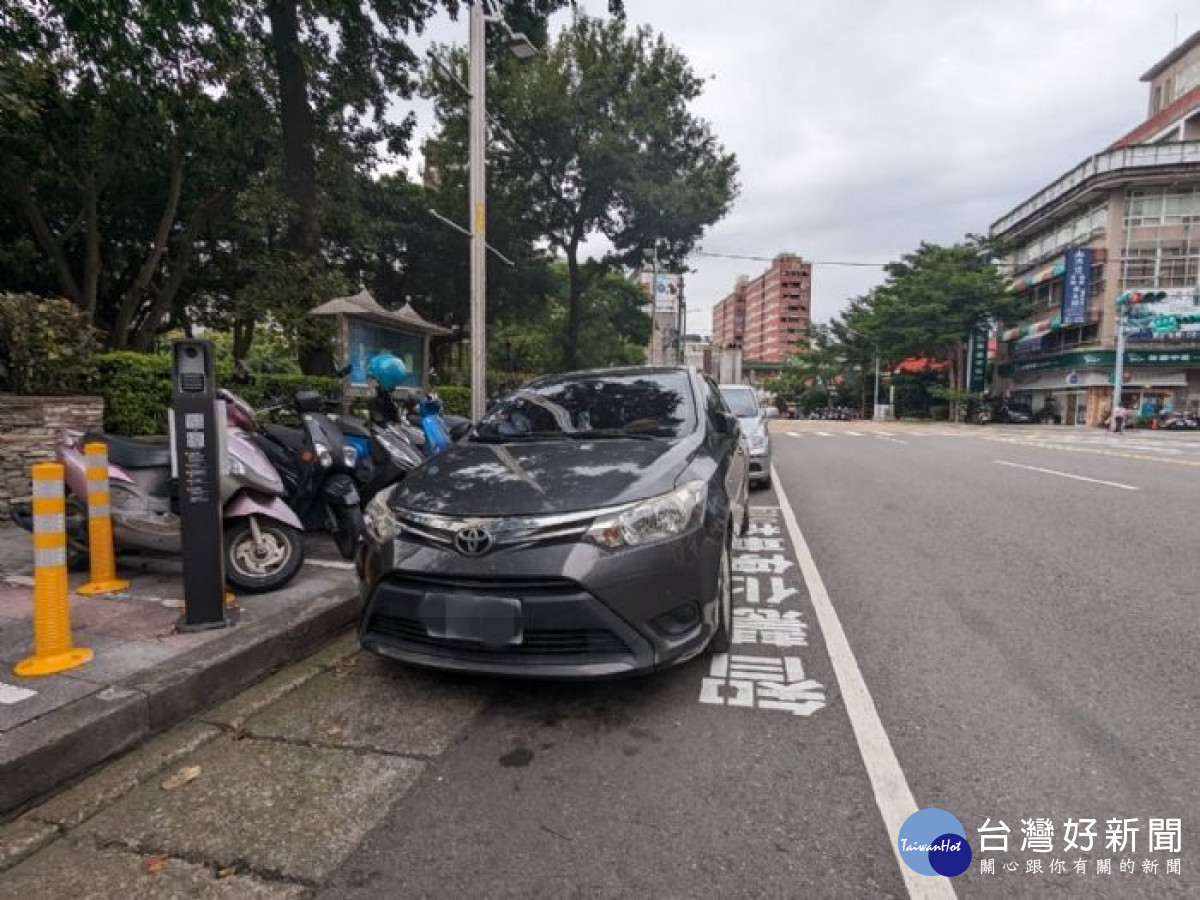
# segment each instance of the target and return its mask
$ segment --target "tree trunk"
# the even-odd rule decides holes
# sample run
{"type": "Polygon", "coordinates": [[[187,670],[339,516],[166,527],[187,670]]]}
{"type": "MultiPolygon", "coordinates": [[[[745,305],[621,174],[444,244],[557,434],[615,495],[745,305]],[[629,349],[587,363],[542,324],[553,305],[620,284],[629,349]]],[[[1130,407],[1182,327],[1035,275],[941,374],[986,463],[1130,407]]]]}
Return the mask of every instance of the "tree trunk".
{"type": "Polygon", "coordinates": [[[0,173],[3,177],[3,182],[13,193],[43,252],[52,264],[61,289],[64,295],[82,309],[84,308],[82,291],[76,281],[59,239],[55,237],[34,195],[31,185],[23,179],[7,173],[0,173]]]}
{"type": "Polygon", "coordinates": [[[320,247],[320,231],[318,218],[315,149],[315,127],[308,94],[308,77],[301,51],[297,0],[271,0],[268,5],[275,73],[278,81],[281,125],[283,140],[286,194],[295,205],[297,214],[289,233],[289,246],[306,258],[317,257],[320,247]]]}
{"type": "Polygon", "coordinates": [[[235,362],[241,362],[246,358],[252,346],[256,322],[253,312],[236,317],[233,326],[233,341],[232,354],[235,362]]]}
{"type": "Polygon", "coordinates": [[[184,162],[181,154],[176,153],[173,157],[168,195],[150,248],[133,281],[121,299],[114,322],[110,342],[116,347],[118,340],[122,348],[131,344],[141,349],[147,342],[146,334],[152,336],[165,310],[159,301],[153,302],[151,308],[138,329],[131,328],[155,274],[158,270],[167,248],[171,230],[176,219],[184,175],[184,162]]]}
{"type": "Polygon", "coordinates": [[[567,327],[563,362],[566,370],[570,371],[578,368],[578,343],[583,314],[582,303],[583,288],[582,277],[578,262],[578,242],[573,241],[567,248],[568,282],[568,306],[567,327]]]}
{"type": "Polygon", "coordinates": [[[84,213],[85,218],[84,231],[85,254],[83,288],[83,308],[94,323],[98,304],[98,290],[101,267],[100,248],[100,225],[98,215],[98,202],[99,186],[95,176],[89,176],[85,184],[84,213]]]}

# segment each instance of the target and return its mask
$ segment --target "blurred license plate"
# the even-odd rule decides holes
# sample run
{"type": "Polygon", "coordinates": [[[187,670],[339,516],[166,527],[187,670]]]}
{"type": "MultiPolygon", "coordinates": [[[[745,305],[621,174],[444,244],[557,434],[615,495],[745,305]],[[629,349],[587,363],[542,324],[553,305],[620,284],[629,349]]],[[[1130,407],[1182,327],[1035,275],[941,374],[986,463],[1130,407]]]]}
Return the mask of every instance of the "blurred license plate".
{"type": "Polygon", "coordinates": [[[420,617],[429,635],[447,639],[479,642],[492,647],[501,647],[520,643],[523,635],[523,618],[519,598],[431,592],[425,595],[421,603],[420,617]]]}

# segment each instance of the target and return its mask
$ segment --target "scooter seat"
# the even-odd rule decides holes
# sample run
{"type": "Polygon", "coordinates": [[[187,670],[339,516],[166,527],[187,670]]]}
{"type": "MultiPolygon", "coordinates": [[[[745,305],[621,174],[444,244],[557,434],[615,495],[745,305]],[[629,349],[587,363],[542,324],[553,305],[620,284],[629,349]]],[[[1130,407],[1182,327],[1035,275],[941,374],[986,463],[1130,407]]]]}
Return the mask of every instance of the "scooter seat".
{"type": "Polygon", "coordinates": [[[107,434],[91,433],[85,435],[82,443],[98,442],[106,444],[109,462],[114,465],[128,469],[142,469],[166,467],[171,464],[170,448],[166,437],[155,437],[139,439],[107,434]]]}
{"type": "Polygon", "coordinates": [[[292,450],[299,450],[303,448],[305,441],[305,434],[302,429],[270,423],[261,426],[263,431],[278,443],[292,450]]]}

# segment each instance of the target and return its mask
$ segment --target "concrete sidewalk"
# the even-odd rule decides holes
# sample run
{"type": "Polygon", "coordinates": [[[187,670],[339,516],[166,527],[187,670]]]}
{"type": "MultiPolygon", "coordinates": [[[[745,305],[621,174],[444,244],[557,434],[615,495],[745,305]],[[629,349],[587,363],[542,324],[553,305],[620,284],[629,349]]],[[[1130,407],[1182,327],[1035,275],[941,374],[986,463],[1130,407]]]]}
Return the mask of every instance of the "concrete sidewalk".
{"type": "MultiPolygon", "coordinates": [[[[183,610],[181,568],[178,560],[120,557],[118,573],[132,582],[128,592],[94,597],[70,596],[75,644],[94,650],[94,660],[65,673],[39,678],[18,678],[12,665],[32,652],[32,555],[30,535],[10,525],[0,525],[0,817],[6,816],[155,733],[200,710],[233,695],[271,671],[310,652],[354,620],[358,607],[353,572],[325,538],[306,539],[306,564],[287,589],[271,593],[237,598],[242,611],[239,623],[231,628],[187,634],[175,634],[174,625],[183,610]]],[[[81,572],[70,577],[73,588],[87,580],[81,572]]]]}

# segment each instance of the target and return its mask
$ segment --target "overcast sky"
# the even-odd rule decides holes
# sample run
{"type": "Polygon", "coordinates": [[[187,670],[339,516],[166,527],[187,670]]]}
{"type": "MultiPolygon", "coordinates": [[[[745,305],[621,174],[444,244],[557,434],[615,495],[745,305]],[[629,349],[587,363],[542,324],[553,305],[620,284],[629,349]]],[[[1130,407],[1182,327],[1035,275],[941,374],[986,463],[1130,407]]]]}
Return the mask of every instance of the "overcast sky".
{"type": "MultiPolygon", "coordinates": [[[[1138,78],[1174,46],[1177,20],[1180,41],[1200,28],[1200,3],[1187,0],[744,0],[625,0],[629,20],[665,33],[710,83],[693,107],[739,160],[741,191],[730,214],[707,233],[700,246],[709,252],[768,257],[787,249],[814,261],[813,318],[823,322],[881,278],[879,269],[822,265],[828,261],[887,262],[915,247],[920,241],[953,242],[969,232],[978,232],[1059,175],[1106,146],[1145,118],[1148,88],[1138,78]]],[[[711,309],[731,288],[738,274],[757,275],[765,263],[692,256],[686,283],[689,331],[711,332],[711,309]]],[[[426,38],[440,42],[465,43],[466,18],[432,22],[426,38]]],[[[422,133],[432,125],[427,105],[414,105],[422,133]]],[[[581,3],[592,14],[605,14],[606,0],[581,3]]]]}

